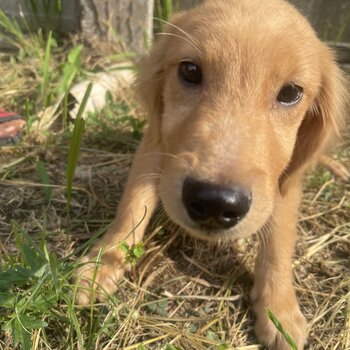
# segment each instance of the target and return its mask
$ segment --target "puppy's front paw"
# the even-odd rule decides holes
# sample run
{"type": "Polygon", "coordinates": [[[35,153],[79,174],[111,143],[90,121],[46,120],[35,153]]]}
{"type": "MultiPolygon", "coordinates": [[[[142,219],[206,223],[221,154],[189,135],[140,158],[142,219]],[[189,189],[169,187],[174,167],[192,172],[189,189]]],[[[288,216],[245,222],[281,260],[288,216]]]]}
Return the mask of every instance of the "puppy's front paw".
{"type": "Polygon", "coordinates": [[[279,320],[282,326],[286,331],[294,340],[297,346],[298,350],[303,350],[306,341],[307,329],[307,325],[305,317],[302,315],[295,297],[294,292],[290,293],[286,293],[283,298],[281,297],[268,300],[264,298],[256,298],[253,307],[256,315],[255,332],[260,342],[269,347],[270,350],[290,350],[291,346],[287,342],[284,337],[268,317],[266,308],[269,308],[279,320]]]}
{"type": "Polygon", "coordinates": [[[78,289],[76,297],[76,303],[80,305],[86,305],[90,304],[91,300],[98,300],[102,302],[106,301],[109,295],[113,294],[117,288],[117,283],[123,276],[125,271],[124,258],[123,254],[120,251],[114,250],[102,254],[100,261],[96,262],[96,254],[92,253],[82,259],[82,266],[78,270],[75,277],[75,280],[78,285],[78,289]]]}

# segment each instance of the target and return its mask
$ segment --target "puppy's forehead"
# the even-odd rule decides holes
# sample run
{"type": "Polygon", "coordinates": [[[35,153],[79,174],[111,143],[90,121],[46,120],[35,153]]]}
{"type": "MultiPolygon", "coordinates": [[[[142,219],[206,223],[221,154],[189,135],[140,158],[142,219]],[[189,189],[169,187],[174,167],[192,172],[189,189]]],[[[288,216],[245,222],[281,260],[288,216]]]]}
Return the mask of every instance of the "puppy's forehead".
{"type": "Polygon", "coordinates": [[[292,6],[281,0],[268,0],[264,1],[248,0],[234,0],[228,1],[208,1],[196,8],[175,18],[174,25],[168,30],[173,34],[169,55],[173,58],[191,58],[197,61],[215,65],[218,60],[221,65],[226,63],[251,64],[256,60],[268,59],[283,66],[285,58],[293,59],[297,61],[306,61],[317,53],[316,47],[318,40],[313,30],[304,17],[292,6]]]}

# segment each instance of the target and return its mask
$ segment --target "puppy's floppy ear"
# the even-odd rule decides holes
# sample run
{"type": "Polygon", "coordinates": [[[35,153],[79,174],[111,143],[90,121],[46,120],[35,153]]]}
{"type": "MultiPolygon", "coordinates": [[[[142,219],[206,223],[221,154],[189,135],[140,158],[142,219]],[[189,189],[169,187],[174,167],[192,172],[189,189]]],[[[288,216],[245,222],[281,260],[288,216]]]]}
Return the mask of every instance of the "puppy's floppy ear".
{"type": "Polygon", "coordinates": [[[151,52],[140,62],[140,69],[136,81],[136,91],[147,113],[149,120],[148,132],[151,133],[150,137],[155,143],[159,143],[160,139],[161,117],[163,110],[163,99],[164,69],[165,42],[164,38],[159,38],[161,39],[154,43],[151,52]]]}
{"type": "Polygon", "coordinates": [[[295,172],[315,163],[320,155],[330,143],[340,136],[340,131],[343,124],[345,112],[345,106],[347,101],[346,90],[347,84],[343,74],[335,62],[335,58],[333,52],[322,45],[323,50],[320,56],[321,82],[319,92],[310,108],[307,112],[298,131],[296,142],[291,160],[280,181],[281,186],[288,177],[295,172]]]}

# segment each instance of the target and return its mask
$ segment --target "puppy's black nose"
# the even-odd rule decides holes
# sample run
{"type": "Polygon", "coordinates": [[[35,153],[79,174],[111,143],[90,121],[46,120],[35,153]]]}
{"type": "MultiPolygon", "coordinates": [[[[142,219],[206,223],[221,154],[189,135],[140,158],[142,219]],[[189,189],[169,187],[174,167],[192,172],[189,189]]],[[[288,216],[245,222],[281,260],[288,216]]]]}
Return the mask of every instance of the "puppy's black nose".
{"type": "Polygon", "coordinates": [[[192,178],[186,178],[183,184],[182,199],[184,205],[191,219],[204,227],[211,229],[226,229],[234,226],[248,213],[251,203],[251,193],[246,189],[237,185],[226,187],[210,183],[198,181],[192,178]]]}

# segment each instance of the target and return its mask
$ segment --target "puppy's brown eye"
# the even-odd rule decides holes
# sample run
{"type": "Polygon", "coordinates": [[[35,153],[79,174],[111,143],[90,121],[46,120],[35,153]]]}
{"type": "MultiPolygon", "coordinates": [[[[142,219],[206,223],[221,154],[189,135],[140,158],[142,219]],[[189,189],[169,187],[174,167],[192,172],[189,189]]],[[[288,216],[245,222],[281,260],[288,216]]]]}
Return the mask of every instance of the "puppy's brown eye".
{"type": "Polygon", "coordinates": [[[303,94],[303,88],[297,85],[293,84],[289,84],[282,87],[277,97],[277,100],[281,103],[285,105],[293,105],[297,103],[301,98],[303,94]]]}
{"type": "Polygon", "coordinates": [[[200,84],[202,81],[202,74],[201,70],[199,66],[191,62],[188,62],[184,61],[186,62],[181,62],[178,69],[178,75],[181,80],[187,84],[196,85],[200,84]]]}

